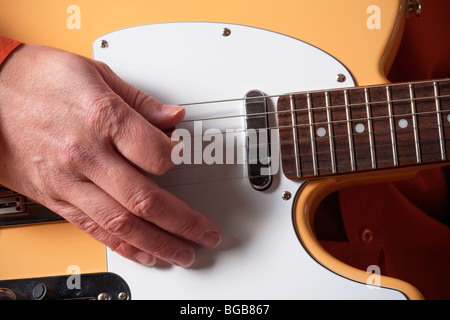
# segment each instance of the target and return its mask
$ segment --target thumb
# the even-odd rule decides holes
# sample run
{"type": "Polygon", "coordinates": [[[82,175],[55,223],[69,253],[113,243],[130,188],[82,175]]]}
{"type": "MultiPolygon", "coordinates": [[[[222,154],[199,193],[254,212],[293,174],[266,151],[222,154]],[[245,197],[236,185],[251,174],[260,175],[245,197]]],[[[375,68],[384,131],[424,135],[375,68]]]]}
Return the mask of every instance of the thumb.
{"type": "Polygon", "coordinates": [[[185,115],[185,111],[183,107],[172,105],[166,105],[142,91],[132,86],[123,80],[112,71],[106,64],[95,61],[94,62],[100,74],[108,86],[130,106],[152,124],[161,130],[166,131],[172,129],[182,121],[185,115]]]}

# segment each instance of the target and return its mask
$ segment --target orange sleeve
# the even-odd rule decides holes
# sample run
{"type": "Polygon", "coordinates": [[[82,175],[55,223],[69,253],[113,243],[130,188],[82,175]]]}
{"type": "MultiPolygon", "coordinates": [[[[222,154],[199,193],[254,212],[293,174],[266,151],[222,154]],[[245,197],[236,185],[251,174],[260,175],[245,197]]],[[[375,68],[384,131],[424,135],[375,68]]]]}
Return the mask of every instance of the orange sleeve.
{"type": "Polygon", "coordinates": [[[2,64],[7,57],[19,46],[22,44],[21,42],[8,38],[4,36],[0,35],[0,64],[2,64]]]}

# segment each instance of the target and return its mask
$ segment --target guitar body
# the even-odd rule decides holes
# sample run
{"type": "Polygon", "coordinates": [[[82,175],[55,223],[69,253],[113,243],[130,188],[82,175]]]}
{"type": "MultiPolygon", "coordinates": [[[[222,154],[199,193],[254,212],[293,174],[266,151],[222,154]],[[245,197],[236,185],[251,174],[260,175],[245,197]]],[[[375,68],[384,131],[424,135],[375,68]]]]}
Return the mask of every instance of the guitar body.
{"type": "MultiPolygon", "coordinates": [[[[312,223],[316,207],[327,195],[343,187],[388,179],[388,175],[363,174],[355,177],[309,181],[287,179],[280,168],[275,172],[270,187],[261,192],[251,187],[246,162],[246,148],[243,98],[250,90],[260,90],[270,97],[289,92],[338,88],[387,83],[385,72],[389,67],[399,42],[406,15],[406,1],[399,0],[297,1],[261,1],[246,3],[232,0],[225,4],[208,1],[128,1],[123,3],[103,1],[78,1],[80,28],[69,28],[73,13],[69,1],[18,1],[2,4],[0,33],[28,43],[38,43],[58,47],[106,62],[122,78],[166,103],[186,104],[187,116],[181,126],[193,134],[193,144],[199,141],[201,148],[208,144],[203,133],[209,129],[233,129],[236,133],[236,145],[224,146],[223,155],[232,152],[237,163],[208,165],[204,163],[181,164],[164,176],[156,179],[158,183],[216,222],[223,229],[223,244],[213,251],[198,248],[196,264],[187,270],[159,263],[151,268],[141,266],[122,258],[65,222],[5,228],[0,229],[0,280],[61,275],[72,272],[74,266],[83,273],[110,272],[117,274],[129,285],[133,298],[140,299],[378,299],[421,299],[421,294],[412,286],[399,280],[382,277],[377,286],[371,285],[372,274],[350,267],[328,254],[315,239],[312,223]]],[[[276,126],[276,98],[269,98],[269,127],[276,126]]],[[[416,172],[410,169],[399,172],[395,177],[401,179],[413,176],[416,172]]]]}

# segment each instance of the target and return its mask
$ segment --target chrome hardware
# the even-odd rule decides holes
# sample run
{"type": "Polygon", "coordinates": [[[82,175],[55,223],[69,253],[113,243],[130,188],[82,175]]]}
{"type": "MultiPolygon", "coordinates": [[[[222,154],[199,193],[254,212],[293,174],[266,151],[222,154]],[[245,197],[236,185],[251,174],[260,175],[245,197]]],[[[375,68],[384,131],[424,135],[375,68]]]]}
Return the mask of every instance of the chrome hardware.
{"type": "Polygon", "coordinates": [[[125,292],[120,292],[118,295],[118,299],[121,300],[127,300],[128,298],[128,294],[125,292]]]}
{"type": "Polygon", "coordinates": [[[410,17],[411,14],[413,14],[418,17],[420,17],[422,8],[421,9],[421,4],[420,0],[408,0],[407,13],[407,17],[410,17]]]}
{"type": "Polygon", "coordinates": [[[272,182],[272,175],[266,175],[262,173],[270,170],[271,166],[270,159],[271,155],[270,146],[270,133],[267,109],[267,100],[265,94],[258,90],[251,90],[245,96],[244,107],[246,126],[246,140],[247,160],[248,178],[252,187],[256,190],[261,191],[268,189],[272,182]]]}
{"type": "Polygon", "coordinates": [[[224,37],[227,37],[231,35],[231,30],[228,28],[224,28],[222,34],[224,37]]]}
{"type": "Polygon", "coordinates": [[[292,196],[292,194],[288,191],[284,191],[282,194],[282,199],[286,201],[290,200],[292,196]]]}
{"type": "Polygon", "coordinates": [[[336,80],[337,82],[342,83],[346,81],[346,76],[343,74],[338,74],[336,78],[336,80]]]}
{"type": "Polygon", "coordinates": [[[100,47],[103,48],[107,48],[109,47],[109,43],[105,40],[101,40],[100,47]]]}
{"type": "Polygon", "coordinates": [[[101,293],[97,296],[97,300],[109,300],[109,295],[106,293],[101,293]]]}
{"type": "Polygon", "coordinates": [[[26,197],[15,192],[5,187],[0,185],[0,227],[24,225],[39,223],[61,221],[63,218],[50,210],[34,202],[26,197]]]}
{"type": "Polygon", "coordinates": [[[0,197],[0,215],[5,215],[21,213],[25,212],[25,210],[24,197],[19,195],[15,196],[0,197]]]}

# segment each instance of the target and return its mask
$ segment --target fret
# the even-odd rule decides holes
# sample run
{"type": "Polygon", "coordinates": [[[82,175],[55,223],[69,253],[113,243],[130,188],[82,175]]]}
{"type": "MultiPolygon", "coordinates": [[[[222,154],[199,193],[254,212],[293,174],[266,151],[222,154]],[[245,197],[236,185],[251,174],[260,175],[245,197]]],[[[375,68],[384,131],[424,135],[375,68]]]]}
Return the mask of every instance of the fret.
{"type": "Polygon", "coordinates": [[[332,129],[330,132],[330,120],[329,116],[330,111],[327,107],[327,100],[325,94],[321,92],[314,92],[309,95],[309,102],[308,104],[312,120],[314,124],[310,129],[310,136],[314,138],[314,145],[311,143],[316,156],[313,160],[317,165],[317,169],[316,173],[319,175],[327,175],[334,174],[337,172],[333,172],[332,155],[332,146],[330,146],[330,140],[333,136],[332,129]]]}
{"type": "Polygon", "coordinates": [[[301,94],[299,95],[294,95],[291,100],[291,109],[295,109],[296,135],[293,139],[295,140],[298,147],[298,155],[296,160],[296,169],[299,169],[298,174],[303,178],[316,176],[317,166],[313,157],[315,154],[312,149],[312,139],[315,135],[311,135],[311,129],[314,119],[312,116],[311,122],[308,122],[310,110],[308,107],[308,99],[306,94],[301,94]]]}
{"type": "Polygon", "coordinates": [[[364,96],[366,107],[367,122],[368,128],[369,139],[370,151],[371,165],[372,169],[376,169],[377,166],[376,161],[376,157],[374,139],[373,124],[372,113],[371,109],[369,92],[368,88],[364,88],[364,96]]]}
{"type": "Polygon", "coordinates": [[[372,165],[370,141],[369,133],[367,123],[367,117],[366,102],[363,88],[354,88],[352,89],[348,89],[347,99],[348,105],[348,109],[346,113],[346,118],[348,122],[350,120],[350,126],[347,126],[347,131],[350,127],[352,138],[352,146],[355,163],[354,171],[361,171],[373,169],[372,165]]]}
{"type": "Polygon", "coordinates": [[[445,150],[446,154],[448,160],[450,160],[450,80],[446,80],[442,81],[437,81],[439,95],[439,99],[441,112],[442,121],[445,146],[445,150]]]}
{"type": "Polygon", "coordinates": [[[409,84],[399,85],[391,87],[391,99],[395,125],[395,132],[397,147],[398,165],[402,166],[417,165],[417,146],[416,142],[418,139],[416,135],[418,132],[415,128],[414,119],[411,106],[411,96],[409,84]]]}
{"type": "Polygon", "coordinates": [[[309,92],[281,96],[278,101],[278,118],[282,164],[285,176],[291,179],[304,179],[358,172],[448,161],[450,149],[450,80],[430,81],[405,83],[309,92]]]}
{"type": "Polygon", "coordinates": [[[313,123],[314,123],[311,94],[307,94],[307,105],[308,111],[309,127],[310,131],[311,151],[313,163],[313,171],[314,175],[318,175],[318,168],[317,157],[315,139],[315,132],[313,123]]]}
{"type": "Polygon", "coordinates": [[[351,170],[352,171],[356,171],[355,154],[354,143],[353,145],[352,128],[351,117],[350,113],[349,100],[348,90],[344,90],[345,111],[346,115],[347,127],[348,139],[350,156],[351,170]]]}
{"type": "Polygon", "coordinates": [[[350,150],[348,140],[348,134],[347,119],[345,109],[345,100],[343,91],[330,91],[328,95],[329,100],[328,101],[331,115],[330,118],[332,119],[331,124],[333,134],[334,156],[337,174],[348,173],[352,172],[351,168],[350,150]]]}
{"type": "Polygon", "coordinates": [[[336,158],[334,142],[334,132],[332,124],[331,108],[330,103],[330,99],[329,92],[326,91],[325,94],[326,109],[327,117],[327,122],[329,138],[330,152],[331,169],[333,174],[337,174],[336,162],[336,158]]]}
{"type": "Polygon", "coordinates": [[[418,125],[415,99],[414,88],[412,84],[409,84],[409,91],[411,107],[411,111],[413,124],[414,138],[416,154],[416,161],[418,165],[422,162],[420,146],[420,141],[418,125]]]}
{"type": "Polygon", "coordinates": [[[391,93],[390,86],[386,84],[386,93],[388,108],[389,124],[390,128],[390,132],[392,147],[393,164],[394,166],[398,166],[398,159],[397,154],[398,156],[397,149],[397,145],[395,133],[395,127],[393,113],[393,109],[391,99],[391,93]]]}
{"type": "Polygon", "coordinates": [[[388,168],[393,167],[394,159],[392,149],[391,127],[386,98],[386,90],[384,86],[376,86],[372,87],[368,87],[368,94],[372,119],[372,126],[374,141],[375,156],[377,169],[388,168]]]}
{"type": "Polygon", "coordinates": [[[440,146],[441,158],[444,162],[447,158],[446,156],[445,143],[443,128],[442,117],[440,100],[439,95],[439,87],[437,82],[433,81],[434,94],[436,109],[437,115],[436,113],[437,119],[440,146]]]}
{"type": "Polygon", "coordinates": [[[295,97],[292,95],[290,95],[290,100],[291,116],[293,140],[294,148],[295,166],[297,178],[301,178],[300,156],[299,149],[299,142],[297,130],[296,108],[295,105],[295,97]]]}
{"type": "Polygon", "coordinates": [[[439,126],[437,120],[437,116],[435,96],[435,87],[433,82],[414,83],[414,97],[415,99],[417,123],[420,140],[420,147],[422,158],[422,162],[427,163],[442,161],[442,155],[441,138],[439,134],[439,126]]]}

